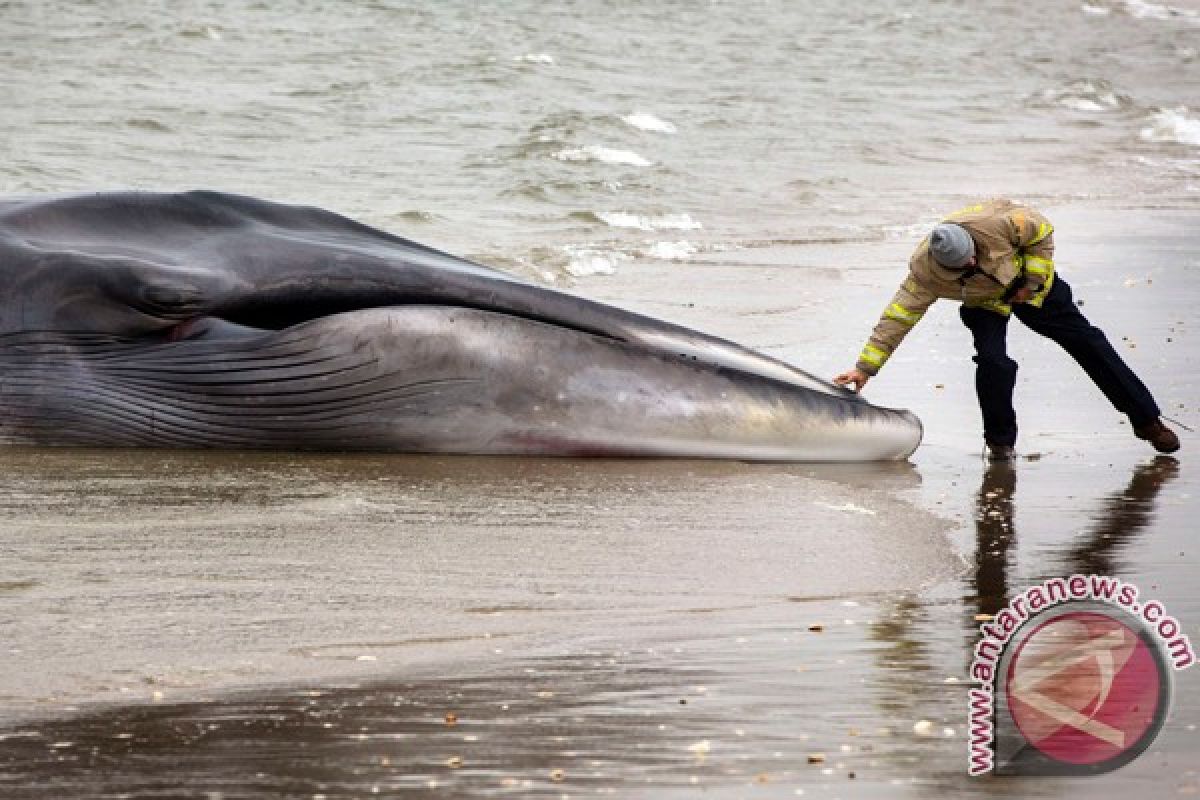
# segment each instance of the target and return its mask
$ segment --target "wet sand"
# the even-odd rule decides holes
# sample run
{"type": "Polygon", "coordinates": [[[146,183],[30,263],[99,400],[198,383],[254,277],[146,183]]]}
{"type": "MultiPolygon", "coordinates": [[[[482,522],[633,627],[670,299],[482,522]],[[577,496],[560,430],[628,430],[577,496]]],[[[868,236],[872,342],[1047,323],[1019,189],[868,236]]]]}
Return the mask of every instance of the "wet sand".
{"type": "MultiPolygon", "coordinates": [[[[1153,458],[1066,357],[1014,321],[1010,347],[1022,366],[1017,388],[1024,458],[1010,468],[982,464],[967,335],[951,303],[933,310],[868,391],[877,403],[912,408],[926,423],[926,441],[910,465],[870,466],[11,450],[0,454],[4,486],[0,507],[0,653],[0,797],[367,797],[376,795],[692,797],[1173,796],[1199,792],[1200,698],[1195,669],[1177,675],[1171,718],[1148,753],[1116,773],[1086,780],[967,779],[965,675],[978,614],[994,612],[1012,593],[1041,578],[1083,570],[1119,574],[1162,602],[1200,642],[1194,525],[1200,479],[1186,463],[1198,440],[1186,434],[1181,459],[1153,458]]],[[[729,251],[689,265],[685,283],[668,263],[633,263],[616,276],[581,282],[578,291],[728,336],[827,375],[846,368],[903,271],[907,242],[729,251]]],[[[1049,209],[1058,229],[1059,264],[1084,308],[1143,376],[1168,414],[1196,427],[1200,382],[1190,313],[1200,298],[1200,243],[1195,212],[1049,209]]]]}

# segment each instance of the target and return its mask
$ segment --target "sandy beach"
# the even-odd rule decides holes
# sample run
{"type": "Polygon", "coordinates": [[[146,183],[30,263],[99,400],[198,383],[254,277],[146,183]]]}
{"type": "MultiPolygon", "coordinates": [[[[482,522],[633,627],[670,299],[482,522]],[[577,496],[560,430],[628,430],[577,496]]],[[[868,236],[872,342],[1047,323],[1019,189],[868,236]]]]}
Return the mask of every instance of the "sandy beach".
{"type": "MultiPolygon", "coordinates": [[[[1186,434],[1180,459],[1154,458],[1063,353],[1014,322],[1010,345],[1019,362],[1020,460],[1012,468],[982,462],[967,335],[947,302],[936,307],[868,391],[873,402],[914,409],[926,424],[926,440],[909,464],[850,466],[688,462],[14,450],[3,452],[3,681],[0,685],[0,794],[6,797],[242,797],[497,796],[742,797],[1183,796],[1199,791],[1200,701],[1195,670],[1177,674],[1171,718],[1147,754],[1116,773],[1085,780],[969,779],[966,774],[966,672],[979,614],[994,613],[1012,593],[1037,580],[1082,570],[1122,576],[1165,604],[1200,642],[1193,531],[1200,479],[1186,465],[1196,437],[1186,434]]],[[[572,290],[736,339],[823,375],[845,369],[903,270],[907,242],[735,249],[691,262],[682,281],[673,262],[643,263],[612,277],[581,280],[572,290]]],[[[1060,268],[1090,316],[1138,370],[1169,415],[1195,428],[1200,381],[1190,312],[1200,292],[1200,217],[1190,212],[1068,207],[1046,209],[1058,228],[1060,268]]]]}

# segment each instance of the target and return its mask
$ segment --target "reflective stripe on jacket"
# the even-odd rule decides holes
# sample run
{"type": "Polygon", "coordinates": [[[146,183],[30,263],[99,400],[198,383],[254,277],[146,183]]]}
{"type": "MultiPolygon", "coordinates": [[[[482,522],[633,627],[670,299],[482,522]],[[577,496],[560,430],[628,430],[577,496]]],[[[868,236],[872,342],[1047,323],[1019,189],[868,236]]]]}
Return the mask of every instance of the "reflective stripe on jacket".
{"type": "Polygon", "coordinates": [[[1035,291],[1028,304],[1040,307],[1054,280],[1053,245],[1053,227],[1039,212],[1002,198],[969,206],[946,217],[944,221],[956,223],[967,229],[975,243],[977,264],[976,268],[950,269],[937,264],[930,253],[928,235],[918,246],[909,261],[909,273],[886,308],[859,356],[856,367],[869,375],[875,375],[936,299],[947,298],[1006,315],[1012,312],[1006,299],[1019,287],[1026,286],[1035,291]]]}

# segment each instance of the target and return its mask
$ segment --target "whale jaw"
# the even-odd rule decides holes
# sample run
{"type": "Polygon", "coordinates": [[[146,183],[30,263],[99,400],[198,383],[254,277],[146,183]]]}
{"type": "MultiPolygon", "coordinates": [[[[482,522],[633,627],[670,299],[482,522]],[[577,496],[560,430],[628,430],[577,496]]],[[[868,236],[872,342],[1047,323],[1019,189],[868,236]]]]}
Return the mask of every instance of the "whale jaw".
{"type": "Polygon", "coordinates": [[[0,440],[33,444],[375,451],[570,456],[718,458],[760,461],[865,461],[906,459],[920,442],[921,428],[913,414],[878,407],[747,372],[686,360],[628,343],[528,319],[471,308],[423,305],[376,308],[330,315],[274,332],[221,324],[192,325],[182,339],[29,334],[0,342],[0,368],[7,378],[0,390],[0,440]]]}

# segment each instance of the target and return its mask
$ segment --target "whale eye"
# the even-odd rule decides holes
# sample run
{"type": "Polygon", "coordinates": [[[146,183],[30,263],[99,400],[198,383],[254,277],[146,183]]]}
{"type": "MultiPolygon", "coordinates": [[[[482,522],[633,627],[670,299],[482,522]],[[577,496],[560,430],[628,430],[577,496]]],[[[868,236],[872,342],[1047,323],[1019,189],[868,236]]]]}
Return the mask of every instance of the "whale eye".
{"type": "Polygon", "coordinates": [[[157,315],[172,317],[191,317],[200,309],[204,295],[199,288],[184,284],[153,281],[141,285],[138,295],[139,303],[157,315]]]}

